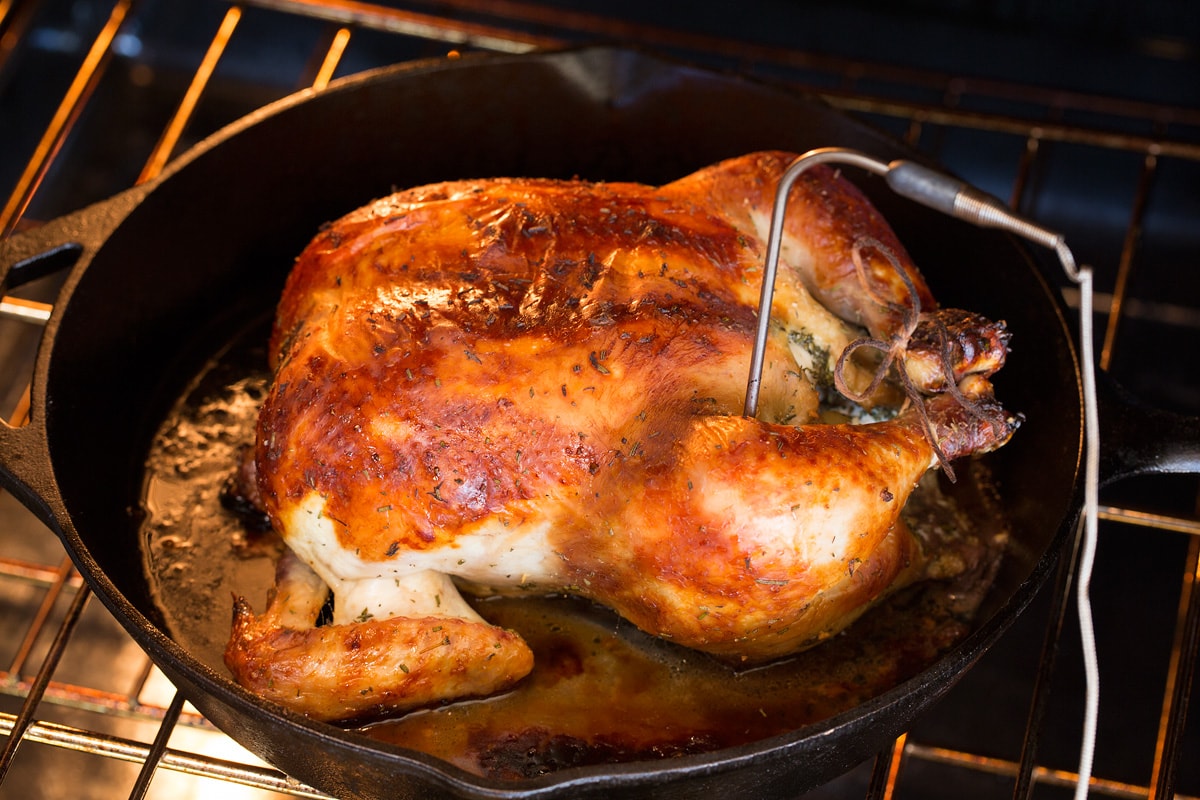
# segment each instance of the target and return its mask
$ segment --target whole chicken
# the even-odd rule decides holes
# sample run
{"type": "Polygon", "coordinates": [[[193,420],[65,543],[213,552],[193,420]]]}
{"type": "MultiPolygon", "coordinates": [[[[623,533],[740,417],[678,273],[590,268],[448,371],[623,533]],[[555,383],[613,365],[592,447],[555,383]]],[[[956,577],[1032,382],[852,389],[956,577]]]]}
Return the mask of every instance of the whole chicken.
{"type": "Polygon", "coordinates": [[[739,663],[756,664],[810,647],[841,631],[888,591],[922,578],[926,559],[899,514],[925,471],[1004,444],[1020,422],[994,401],[987,377],[1004,363],[1009,337],[1003,326],[967,312],[939,308],[898,239],[862,194],[837,172],[821,166],[803,173],[790,197],[756,418],[742,413],[775,186],[794,154],[765,151],[725,161],[663,186],[528,179],[449,182],[393,193],[327,226],[299,257],[283,291],[270,344],[274,380],[260,413],[253,467],[261,503],[289,548],[264,614],[237,599],[226,662],[238,681],[262,695],[320,720],[356,720],[504,690],[531,670],[532,653],[517,634],[486,623],[459,592],[574,593],[604,604],[648,633],[739,663]],[[333,622],[316,625],[332,591],[333,622]],[[829,424],[830,407],[857,415],[829,424]]]}

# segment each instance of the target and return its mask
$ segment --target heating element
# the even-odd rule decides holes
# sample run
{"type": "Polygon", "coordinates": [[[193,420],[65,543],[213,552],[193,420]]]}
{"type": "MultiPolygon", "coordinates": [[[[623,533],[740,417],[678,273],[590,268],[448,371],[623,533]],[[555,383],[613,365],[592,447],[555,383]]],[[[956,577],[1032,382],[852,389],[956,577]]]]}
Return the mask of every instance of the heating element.
{"type": "MultiPolygon", "coordinates": [[[[1065,235],[1079,259],[1096,270],[1099,365],[1150,405],[1200,415],[1200,378],[1191,364],[1200,344],[1200,59],[1193,38],[1146,30],[1118,57],[1068,36],[1032,36],[1016,18],[928,20],[853,4],[836,9],[767,3],[739,6],[736,20],[664,5],[456,0],[382,5],[344,0],[252,0],[243,4],[32,0],[0,0],[0,237],[33,226],[156,176],[173,156],[226,123],[291,92],[375,66],[475,50],[513,52],[600,41],[644,46],[701,64],[789,83],[890,132],[1022,213],[1065,235]]],[[[324,796],[251,757],[189,707],[87,590],[54,536],[9,496],[0,497],[0,731],[7,746],[0,767],[0,797],[324,796]]],[[[1196,476],[1156,476],[1122,482],[1103,490],[1098,559],[1092,585],[1101,672],[1101,708],[1091,791],[1097,797],[1200,797],[1200,726],[1187,711],[1200,625],[1200,530],[1196,476]]],[[[807,798],[1067,797],[1074,787],[1084,691],[1073,597],[1075,552],[1069,551],[1057,574],[1008,633],[941,702],[888,750],[807,798]]],[[[20,422],[37,335],[57,286],[52,276],[12,292],[0,321],[0,399],[7,420],[20,422]]],[[[1078,300],[1063,279],[1068,305],[1078,300]]]]}

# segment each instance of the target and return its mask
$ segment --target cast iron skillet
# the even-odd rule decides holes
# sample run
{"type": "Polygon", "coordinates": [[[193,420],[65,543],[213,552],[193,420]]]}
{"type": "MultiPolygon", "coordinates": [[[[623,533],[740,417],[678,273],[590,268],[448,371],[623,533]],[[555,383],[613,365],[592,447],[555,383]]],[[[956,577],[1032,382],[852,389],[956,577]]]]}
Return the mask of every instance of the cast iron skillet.
{"type": "MultiPolygon", "coordinates": [[[[338,796],[588,797],[593,796],[791,796],[844,772],[882,748],[952,684],[1010,624],[1047,576],[1074,525],[1081,502],[1081,392],[1070,328],[1038,264],[1009,236],[969,227],[895,197],[876,180],[855,176],[896,228],[942,302],[1008,320],[1016,351],[997,382],[1000,398],[1029,419],[1011,444],[990,458],[1013,528],[1013,545],[973,634],[932,666],[895,689],[832,719],[757,743],[679,759],[572,769],[514,784],[479,778],[430,758],[299,717],[256,698],[192,657],[163,633],[141,566],[136,510],[149,438],[195,368],[247,320],[272,308],[292,261],[321,224],[397,187],[455,178],[520,175],[665,182],[726,157],[766,148],[853,147],[885,159],[913,156],[893,141],[804,97],[776,88],[624,50],[592,48],[527,56],[474,58],[403,66],[352,77],[318,94],[303,92],[249,116],[184,155],[159,179],[6,242],[0,254],[6,289],[64,265],[72,267],[44,336],[35,368],[32,421],[24,428],[0,430],[1,482],[57,532],[94,591],[190,701],[217,725],[254,752],[299,779],[338,796]]],[[[1141,410],[1106,394],[1104,480],[1150,471],[1197,470],[1197,423],[1141,410]]]]}

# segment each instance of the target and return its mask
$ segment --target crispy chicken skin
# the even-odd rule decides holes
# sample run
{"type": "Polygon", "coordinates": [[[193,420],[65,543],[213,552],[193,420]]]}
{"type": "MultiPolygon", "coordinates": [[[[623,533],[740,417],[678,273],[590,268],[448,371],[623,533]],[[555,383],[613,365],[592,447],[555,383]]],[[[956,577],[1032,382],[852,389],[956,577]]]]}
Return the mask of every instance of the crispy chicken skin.
{"type": "Polygon", "coordinates": [[[489,694],[525,676],[532,667],[532,654],[516,634],[479,621],[441,616],[419,616],[374,620],[366,613],[352,624],[315,626],[328,594],[328,586],[292,553],[285,552],[276,569],[276,582],[265,614],[255,616],[242,599],[238,599],[230,651],[239,654],[239,679],[257,694],[322,719],[358,719],[376,717],[445,699],[489,694]]]}
{"type": "MultiPolygon", "coordinates": [[[[922,553],[898,516],[915,483],[933,464],[1002,445],[1018,423],[992,400],[987,376],[1002,365],[1009,338],[1001,325],[962,311],[938,310],[929,289],[886,223],[850,183],[826,167],[805,172],[791,195],[757,418],[742,415],[770,212],[777,180],[795,156],[767,151],[723,162],[665,186],[524,179],[461,181],[416,188],[381,199],[326,227],[298,258],[280,301],[271,343],[275,379],[259,418],[256,468],[261,501],[291,550],[268,611],[259,617],[239,601],[226,661],[240,682],[312,717],[348,720],[503,689],[527,673],[532,660],[519,637],[486,624],[458,594],[456,584],[478,591],[571,592],[602,602],[652,634],[735,661],[754,663],[796,652],[841,631],[887,591],[922,577],[922,553]],[[907,376],[925,399],[883,422],[818,425],[821,394],[831,395],[839,354],[864,334],[900,347],[907,376]],[[456,629],[421,675],[408,660],[448,621],[456,629]],[[303,614],[286,612],[298,573],[307,592],[303,614]],[[333,591],[334,624],[315,629],[316,610],[333,591]]],[[[871,388],[874,363],[853,357],[839,371],[853,392],[871,388]]],[[[891,381],[860,399],[865,407],[903,400],[891,381]]]]}

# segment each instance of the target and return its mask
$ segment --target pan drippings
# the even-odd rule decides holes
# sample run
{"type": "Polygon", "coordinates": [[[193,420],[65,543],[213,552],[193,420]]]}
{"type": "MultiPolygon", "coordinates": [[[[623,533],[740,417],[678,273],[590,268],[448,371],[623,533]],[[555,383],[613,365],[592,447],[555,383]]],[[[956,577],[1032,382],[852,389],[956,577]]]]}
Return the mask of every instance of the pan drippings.
{"type": "MultiPolygon", "coordinates": [[[[798,656],[747,671],[646,635],[611,612],[587,601],[564,597],[474,599],[473,606],[489,621],[517,631],[533,649],[536,667],[515,689],[496,697],[429,708],[360,728],[362,735],[434,755],[476,774],[516,780],[573,766],[670,757],[748,743],[814,723],[861,704],[917,674],[964,637],[998,567],[1008,534],[983,462],[960,464],[957,484],[946,485],[935,471],[928,474],[905,508],[905,518],[945,576],[899,592],[867,614],[848,631],[798,656]]],[[[222,502],[244,448],[252,443],[258,406],[268,379],[263,348],[265,326],[253,326],[203,368],[163,424],[148,456],[143,501],[146,513],[141,538],[145,566],[170,634],[203,663],[224,675],[222,654],[228,637],[232,596],[241,594],[262,609],[282,541],[222,502]]]]}

